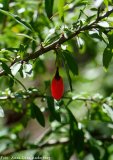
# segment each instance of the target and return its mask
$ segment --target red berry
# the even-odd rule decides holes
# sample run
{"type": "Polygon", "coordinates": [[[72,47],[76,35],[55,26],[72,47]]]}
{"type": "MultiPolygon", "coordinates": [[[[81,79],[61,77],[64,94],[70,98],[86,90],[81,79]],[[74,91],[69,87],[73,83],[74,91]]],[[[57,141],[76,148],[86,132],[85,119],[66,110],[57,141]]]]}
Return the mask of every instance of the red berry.
{"type": "Polygon", "coordinates": [[[51,91],[53,98],[57,99],[55,100],[60,100],[63,95],[64,91],[64,85],[62,77],[59,75],[59,72],[58,67],[55,75],[52,81],[51,86],[51,91]]]}

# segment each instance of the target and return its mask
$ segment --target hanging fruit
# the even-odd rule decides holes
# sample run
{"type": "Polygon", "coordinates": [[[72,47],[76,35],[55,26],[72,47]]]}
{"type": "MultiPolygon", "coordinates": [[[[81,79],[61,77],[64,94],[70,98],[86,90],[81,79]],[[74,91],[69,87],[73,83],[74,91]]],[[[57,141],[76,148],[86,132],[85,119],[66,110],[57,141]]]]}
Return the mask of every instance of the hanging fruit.
{"type": "Polygon", "coordinates": [[[59,75],[59,68],[57,67],[56,73],[52,81],[51,86],[51,91],[53,98],[57,99],[55,100],[60,100],[62,98],[64,91],[64,85],[62,77],[59,75]]]}

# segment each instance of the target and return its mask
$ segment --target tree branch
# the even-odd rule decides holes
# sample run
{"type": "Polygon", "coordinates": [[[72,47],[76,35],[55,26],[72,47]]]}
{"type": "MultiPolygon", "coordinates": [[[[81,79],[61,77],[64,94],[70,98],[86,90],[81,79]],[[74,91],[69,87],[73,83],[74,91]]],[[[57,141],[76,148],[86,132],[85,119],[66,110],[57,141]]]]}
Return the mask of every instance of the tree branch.
{"type": "MultiPolygon", "coordinates": [[[[21,99],[25,99],[40,98],[47,98],[52,96],[47,96],[39,93],[38,91],[34,93],[32,92],[33,93],[29,93],[29,91],[25,90],[27,91],[23,92],[10,93],[10,95],[1,95],[0,97],[0,101],[9,100],[18,99],[16,98],[21,99]]],[[[61,98],[66,99],[67,99],[71,101],[75,101],[73,100],[80,101],[84,101],[84,102],[88,101],[94,103],[98,103],[104,100],[102,99],[99,100],[101,101],[96,100],[92,97],[87,98],[81,97],[74,97],[76,98],[72,97],[65,96],[61,98]]],[[[102,102],[105,103],[105,102],[106,101],[102,102]]]]}
{"type": "MultiPolygon", "coordinates": [[[[102,16],[98,16],[97,19],[88,25],[86,25],[82,27],[81,27],[77,30],[71,34],[67,37],[66,37],[63,35],[61,35],[61,37],[52,43],[44,47],[42,46],[41,45],[40,49],[32,54],[30,54],[22,60],[25,61],[26,61],[26,62],[30,60],[38,58],[39,56],[43,54],[49,52],[47,51],[55,50],[56,47],[59,46],[65,42],[73,38],[83,31],[89,30],[95,28],[99,27],[97,26],[99,25],[96,25],[99,21],[103,19],[108,17],[108,15],[109,17],[112,12],[113,14],[113,9],[111,9],[111,10],[107,12],[103,15],[102,16]]],[[[1,76],[5,75],[5,71],[0,71],[0,76],[1,76]]]]}
{"type": "Polygon", "coordinates": [[[55,46],[59,46],[65,42],[73,38],[79,34],[80,32],[94,28],[96,28],[96,25],[95,24],[99,22],[101,20],[109,16],[113,11],[113,9],[107,12],[102,16],[99,17],[93,22],[88,25],[82,27],[74,32],[75,33],[70,34],[70,36],[68,38],[63,36],[62,36],[57,40],[51,44],[45,47],[39,49],[39,50],[25,58],[24,61],[29,61],[29,60],[37,58],[41,55],[51,50],[53,50],[57,47],[55,46]]]}
{"type": "Polygon", "coordinates": [[[103,16],[99,16],[96,21],[98,22],[99,21],[107,17],[109,17],[110,14],[112,14],[113,10],[112,8],[111,10],[106,12],[103,16]]]}

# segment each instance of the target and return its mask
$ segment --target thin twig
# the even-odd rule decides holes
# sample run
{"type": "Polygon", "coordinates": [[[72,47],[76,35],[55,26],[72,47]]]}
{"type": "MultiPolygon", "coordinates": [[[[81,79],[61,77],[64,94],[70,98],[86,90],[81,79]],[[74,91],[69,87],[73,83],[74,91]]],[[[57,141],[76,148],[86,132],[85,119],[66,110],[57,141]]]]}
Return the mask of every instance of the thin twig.
{"type": "MultiPolygon", "coordinates": [[[[7,96],[7,95],[0,96],[0,101],[9,100],[13,99],[17,99],[18,98],[17,94],[18,96],[18,94],[23,96],[20,97],[19,95],[19,99],[22,98],[20,99],[24,99],[39,98],[47,98],[52,96],[48,96],[38,93],[32,93],[32,94],[28,92],[27,93],[27,89],[25,93],[23,92],[9,93],[11,94],[7,96]]],[[[80,98],[78,97],[74,98],[69,96],[70,97],[67,96],[61,97],[64,99],[68,99],[70,102],[75,100],[80,101],[85,101],[83,102],[89,101],[90,102],[99,103],[99,102],[92,98],[93,97],[89,98],[85,98],[81,97],[80,98]]]]}

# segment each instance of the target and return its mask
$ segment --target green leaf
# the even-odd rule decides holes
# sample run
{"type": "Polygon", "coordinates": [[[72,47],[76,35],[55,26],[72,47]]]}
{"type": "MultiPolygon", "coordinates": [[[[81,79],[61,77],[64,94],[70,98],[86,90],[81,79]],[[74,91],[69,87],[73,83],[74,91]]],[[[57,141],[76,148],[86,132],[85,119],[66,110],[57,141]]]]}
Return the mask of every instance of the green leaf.
{"type": "Polygon", "coordinates": [[[47,36],[48,37],[45,37],[44,43],[48,43],[47,42],[49,39],[50,38],[55,35],[55,28],[53,28],[49,30],[47,36]]]}
{"type": "Polygon", "coordinates": [[[37,42],[37,40],[36,40],[30,36],[22,33],[18,33],[17,36],[19,36],[27,38],[33,41],[37,42]]]}
{"type": "Polygon", "coordinates": [[[12,77],[10,77],[9,84],[9,88],[12,88],[14,84],[14,78],[12,77]]]}
{"type": "MultiPolygon", "coordinates": [[[[2,1],[3,8],[4,10],[8,10],[9,8],[9,0],[4,0],[0,1],[1,3],[2,1]]],[[[0,15],[0,23],[3,24],[4,24],[4,23],[6,19],[4,18],[6,18],[1,12],[0,15]]]]}
{"type": "Polygon", "coordinates": [[[67,110],[71,121],[72,121],[77,125],[78,124],[77,121],[74,116],[72,112],[68,106],[67,105],[66,110],[67,110]]]}
{"type": "Polygon", "coordinates": [[[3,6],[3,7],[6,11],[7,9],[8,11],[9,5],[10,0],[2,0],[3,6]]]}
{"type": "Polygon", "coordinates": [[[20,44],[19,50],[19,54],[22,60],[24,58],[26,54],[25,50],[26,52],[25,46],[22,44],[20,44]]]}
{"type": "Polygon", "coordinates": [[[37,120],[40,124],[41,125],[44,127],[45,127],[45,122],[44,115],[43,114],[37,106],[33,103],[31,105],[31,114],[32,118],[36,118],[37,120]]]}
{"type": "Polygon", "coordinates": [[[47,97],[47,104],[50,111],[53,112],[55,111],[54,100],[52,97],[47,97]]]}
{"type": "Polygon", "coordinates": [[[20,24],[22,25],[26,28],[31,31],[33,31],[33,29],[31,25],[25,21],[20,18],[19,16],[15,15],[13,15],[15,20],[20,24]]]}
{"type": "Polygon", "coordinates": [[[33,31],[33,29],[31,25],[25,21],[20,18],[20,17],[9,12],[4,10],[0,9],[0,13],[4,14],[5,15],[9,16],[17,22],[22,25],[27,29],[31,31],[33,31]]]}
{"type": "Polygon", "coordinates": [[[0,50],[0,56],[2,54],[8,56],[6,55],[10,55],[12,52],[10,50],[6,50],[2,49],[4,50],[0,50]]]}
{"type": "Polygon", "coordinates": [[[0,117],[4,117],[4,112],[1,106],[0,107],[0,117]]]}
{"type": "Polygon", "coordinates": [[[71,76],[70,75],[68,66],[65,64],[66,73],[67,75],[70,88],[71,92],[73,90],[72,87],[72,83],[71,76]]]}
{"type": "Polygon", "coordinates": [[[24,63],[23,66],[23,71],[22,69],[23,75],[24,78],[28,77],[32,77],[33,75],[33,71],[32,73],[33,69],[32,71],[32,65],[28,63],[24,63]]]}
{"type": "Polygon", "coordinates": [[[69,67],[70,71],[75,75],[78,75],[78,66],[75,59],[69,51],[63,51],[63,54],[65,58],[66,62],[69,67]]]}
{"type": "Polygon", "coordinates": [[[4,58],[0,58],[0,62],[8,62],[8,59],[4,58]]]}
{"type": "Polygon", "coordinates": [[[65,0],[58,0],[58,10],[59,16],[62,21],[64,21],[64,8],[65,0]]]}
{"type": "Polygon", "coordinates": [[[104,0],[104,3],[107,9],[108,9],[108,5],[109,1],[108,0],[104,0]]]}
{"type": "Polygon", "coordinates": [[[48,17],[49,18],[51,18],[52,17],[53,9],[54,0],[45,0],[45,10],[48,17]]]}
{"type": "Polygon", "coordinates": [[[47,103],[49,110],[51,114],[50,116],[52,117],[50,117],[52,121],[55,120],[59,121],[60,122],[61,122],[61,118],[59,113],[55,110],[54,99],[51,97],[47,97],[47,103]]]}
{"type": "Polygon", "coordinates": [[[69,71],[69,67],[65,58],[64,54],[60,54],[60,55],[62,58],[63,63],[65,68],[68,80],[70,88],[71,92],[72,90],[72,83],[69,71]]]}
{"type": "Polygon", "coordinates": [[[88,17],[86,20],[87,23],[91,22],[96,16],[96,14],[93,15],[88,17]]]}
{"type": "Polygon", "coordinates": [[[78,7],[79,6],[83,6],[87,4],[88,4],[88,0],[81,0],[83,1],[79,0],[81,1],[77,1],[76,6],[78,7]]]}
{"type": "Polygon", "coordinates": [[[74,140],[74,144],[77,150],[77,153],[81,153],[79,152],[83,151],[84,147],[84,135],[83,131],[78,129],[79,130],[74,130],[74,135],[72,137],[74,140]],[[75,137],[75,138],[74,139],[74,137],[75,137]]]}
{"type": "Polygon", "coordinates": [[[113,55],[111,47],[110,49],[109,46],[107,46],[104,51],[103,56],[103,65],[105,68],[106,69],[107,69],[111,61],[113,55]]]}
{"type": "Polygon", "coordinates": [[[108,35],[107,35],[100,30],[99,33],[99,35],[101,39],[100,38],[101,42],[103,39],[103,43],[104,41],[107,46],[108,44],[108,35]]]}
{"type": "Polygon", "coordinates": [[[107,35],[109,43],[109,47],[112,48],[113,46],[113,31],[112,31],[108,34],[107,35]]]}
{"type": "Polygon", "coordinates": [[[108,105],[104,103],[103,106],[103,110],[111,119],[113,122],[113,109],[108,105]]]}
{"type": "Polygon", "coordinates": [[[8,67],[6,63],[2,62],[2,67],[4,71],[8,74],[11,74],[11,70],[10,67],[8,67]]]}

